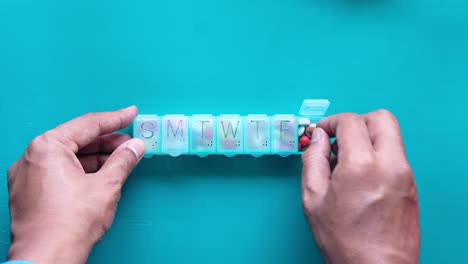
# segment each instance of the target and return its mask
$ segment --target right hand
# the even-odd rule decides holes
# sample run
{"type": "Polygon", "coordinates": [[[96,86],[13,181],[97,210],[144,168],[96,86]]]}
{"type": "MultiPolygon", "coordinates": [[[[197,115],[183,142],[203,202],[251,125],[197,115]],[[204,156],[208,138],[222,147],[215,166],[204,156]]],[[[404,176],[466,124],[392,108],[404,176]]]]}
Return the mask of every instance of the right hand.
{"type": "Polygon", "coordinates": [[[374,263],[417,263],[419,257],[420,237],[417,195],[413,174],[406,157],[398,123],[391,113],[383,110],[364,115],[343,114],[330,117],[320,122],[313,134],[313,142],[303,156],[302,190],[304,213],[313,232],[317,244],[321,251],[326,263],[374,263]],[[336,137],[336,142],[331,146],[329,137],[336,137]],[[336,155],[329,155],[332,151],[336,155]]]}

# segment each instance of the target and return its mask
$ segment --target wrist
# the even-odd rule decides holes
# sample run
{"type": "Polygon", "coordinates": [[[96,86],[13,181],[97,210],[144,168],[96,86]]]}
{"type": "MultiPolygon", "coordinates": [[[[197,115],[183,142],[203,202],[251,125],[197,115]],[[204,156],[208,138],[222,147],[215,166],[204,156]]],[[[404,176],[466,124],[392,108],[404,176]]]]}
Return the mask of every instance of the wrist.
{"type": "Polygon", "coordinates": [[[88,245],[85,241],[81,241],[66,231],[61,233],[49,231],[44,234],[34,233],[30,232],[25,235],[19,236],[13,236],[12,242],[8,254],[8,260],[22,260],[32,262],[36,264],[47,263],[85,263],[92,247],[92,245],[88,245]]]}
{"type": "Polygon", "coordinates": [[[372,264],[376,263],[387,264],[414,264],[418,263],[418,255],[413,252],[409,252],[404,249],[397,249],[376,245],[361,245],[357,247],[342,248],[341,250],[333,250],[325,253],[326,257],[325,258],[327,264],[336,264],[340,263],[355,264],[372,264]]]}

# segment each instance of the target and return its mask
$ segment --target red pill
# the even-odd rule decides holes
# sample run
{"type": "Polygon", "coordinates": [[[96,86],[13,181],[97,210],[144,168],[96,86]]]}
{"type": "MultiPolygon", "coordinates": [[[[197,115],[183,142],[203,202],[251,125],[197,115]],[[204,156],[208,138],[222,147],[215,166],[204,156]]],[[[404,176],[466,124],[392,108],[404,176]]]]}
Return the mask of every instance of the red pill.
{"type": "Polygon", "coordinates": [[[310,138],[306,136],[302,136],[299,141],[300,144],[304,147],[308,146],[310,143],[310,138]]]}

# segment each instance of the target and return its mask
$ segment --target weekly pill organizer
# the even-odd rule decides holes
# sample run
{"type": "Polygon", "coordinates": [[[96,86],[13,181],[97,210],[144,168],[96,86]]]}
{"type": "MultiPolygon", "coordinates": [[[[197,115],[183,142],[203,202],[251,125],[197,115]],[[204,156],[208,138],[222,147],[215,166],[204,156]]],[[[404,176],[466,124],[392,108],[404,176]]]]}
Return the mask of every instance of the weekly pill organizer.
{"type": "Polygon", "coordinates": [[[145,157],[151,157],[155,155],[169,155],[175,157],[181,155],[196,155],[203,157],[210,155],[224,155],[230,157],[237,155],[251,155],[257,157],[264,155],[279,155],[284,157],[302,153],[310,143],[311,137],[317,122],[323,118],[330,104],[328,100],[305,99],[299,111],[299,115],[289,114],[278,114],[271,116],[260,114],[251,114],[244,116],[233,114],[223,114],[216,116],[205,114],[196,114],[189,116],[178,114],[170,114],[162,116],[152,115],[138,115],[133,122],[133,137],[142,139],[145,144],[145,157]]]}

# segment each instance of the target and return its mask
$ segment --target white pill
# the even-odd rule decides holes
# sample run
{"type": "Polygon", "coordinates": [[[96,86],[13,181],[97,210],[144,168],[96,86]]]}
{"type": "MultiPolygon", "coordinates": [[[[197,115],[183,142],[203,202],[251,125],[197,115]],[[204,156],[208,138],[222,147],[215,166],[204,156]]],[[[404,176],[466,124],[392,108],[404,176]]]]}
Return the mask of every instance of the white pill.
{"type": "Polygon", "coordinates": [[[306,118],[299,118],[298,123],[300,125],[308,125],[310,124],[310,120],[306,118]]]}
{"type": "Polygon", "coordinates": [[[302,136],[304,134],[305,130],[305,126],[299,126],[298,132],[298,136],[302,136]]]}

